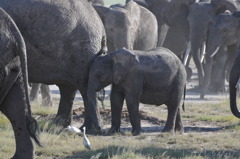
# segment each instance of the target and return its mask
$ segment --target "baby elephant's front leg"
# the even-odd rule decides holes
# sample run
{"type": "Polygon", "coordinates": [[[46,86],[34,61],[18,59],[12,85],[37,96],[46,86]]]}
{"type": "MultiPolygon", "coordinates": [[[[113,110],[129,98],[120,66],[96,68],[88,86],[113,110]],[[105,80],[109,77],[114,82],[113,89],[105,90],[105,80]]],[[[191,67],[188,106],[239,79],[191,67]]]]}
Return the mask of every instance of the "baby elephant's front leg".
{"type": "Polygon", "coordinates": [[[112,124],[110,130],[109,129],[108,134],[112,134],[118,132],[120,132],[121,118],[121,114],[124,100],[124,96],[122,92],[118,91],[119,90],[114,87],[112,88],[111,97],[111,110],[112,120],[112,124]]]}
{"type": "Polygon", "coordinates": [[[141,130],[141,126],[139,112],[139,101],[137,99],[139,98],[134,98],[133,96],[129,96],[127,97],[126,98],[126,102],[129,114],[130,122],[132,126],[132,134],[135,135],[139,135],[141,130]]]}

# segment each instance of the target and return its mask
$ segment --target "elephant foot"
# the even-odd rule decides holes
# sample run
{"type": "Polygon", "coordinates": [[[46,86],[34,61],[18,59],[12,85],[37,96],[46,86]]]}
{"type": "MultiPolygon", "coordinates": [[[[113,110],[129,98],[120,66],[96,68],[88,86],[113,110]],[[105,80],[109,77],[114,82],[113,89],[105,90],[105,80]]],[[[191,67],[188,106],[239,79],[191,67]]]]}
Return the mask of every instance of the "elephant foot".
{"type": "Polygon", "coordinates": [[[120,131],[120,127],[116,128],[115,127],[111,127],[107,132],[105,135],[108,135],[106,136],[111,135],[112,135],[116,133],[119,133],[120,131]]]}
{"type": "Polygon", "coordinates": [[[86,129],[86,133],[88,134],[97,135],[102,135],[103,134],[103,130],[102,132],[101,127],[96,128],[96,127],[91,124],[86,124],[84,123],[80,128],[80,129],[83,133],[83,127],[87,128],[86,129]]]}
{"type": "Polygon", "coordinates": [[[132,135],[135,136],[140,135],[141,134],[141,130],[132,130],[132,135]]]}
{"type": "Polygon", "coordinates": [[[71,120],[68,118],[61,116],[57,116],[53,119],[52,123],[56,125],[57,126],[66,128],[67,126],[71,125],[71,120]]]}
{"type": "Polygon", "coordinates": [[[170,128],[165,126],[163,130],[161,131],[164,132],[170,132],[174,133],[174,129],[172,127],[170,128]]]}
{"type": "Polygon", "coordinates": [[[184,128],[182,127],[175,127],[175,132],[180,132],[178,133],[183,134],[184,132],[184,128]]]}

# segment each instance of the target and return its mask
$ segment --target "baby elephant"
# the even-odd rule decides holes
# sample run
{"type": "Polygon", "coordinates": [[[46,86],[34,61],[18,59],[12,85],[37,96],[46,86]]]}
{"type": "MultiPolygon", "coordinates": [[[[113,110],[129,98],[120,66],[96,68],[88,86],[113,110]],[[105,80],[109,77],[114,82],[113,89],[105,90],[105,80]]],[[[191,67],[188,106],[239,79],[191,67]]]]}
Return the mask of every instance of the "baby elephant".
{"type": "Polygon", "coordinates": [[[98,111],[96,104],[96,92],[108,85],[112,83],[111,102],[112,124],[109,134],[120,131],[121,115],[124,100],[125,98],[129,114],[130,120],[132,127],[132,132],[134,136],[140,134],[141,128],[139,113],[139,102],[146,104],[160,105],[164,104],[167,105],[168,111],[168,115],[166,124],[163,130],[165,132],[183,131],[183,126],[181,121],[180,110],[179,106],[182,98],[186,81],[186,74],[185,69],[181,62],[175,54],[166,48],[157,48],[147,51],[130,51],[125,49],[121,49],[108,55],[97,57],[90,67],[88,89],[88,109],[95,127],[100,129],[99,122],[98,111]]]}

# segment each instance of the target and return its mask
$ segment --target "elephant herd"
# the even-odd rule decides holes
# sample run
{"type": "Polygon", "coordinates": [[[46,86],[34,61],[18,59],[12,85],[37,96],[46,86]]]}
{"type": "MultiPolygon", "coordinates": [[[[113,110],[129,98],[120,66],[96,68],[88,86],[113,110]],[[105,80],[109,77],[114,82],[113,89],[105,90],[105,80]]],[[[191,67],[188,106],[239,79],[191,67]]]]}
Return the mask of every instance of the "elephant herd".
{"type": "MultiPolygon", "coordinates": [[[[0,110],[10,121],[14,131],[16,143],[16,151],[13,158],[34,158],[34,144],[31,139],[41,146],[39,139],[39,129],[36,120],[32,117],[28,87],[28,82],[34,83],[55,84],[60,88],[60,100],[57,114],[53,122],[59,126],[66,127],[72,123],[72,111],[73,101],[78,90],[82,94],[85,111],[85,119],[81,128],[86,127],[88,131],[95,130],[101,131],[100,119],[96,99],[96,92],[112,83],[111,98],[112,125],[108,133],[120,132],[121,114],[124,100],[126,100],[133,135],[138,135],[142,129],[139,116],[139,102],[146,104],[159,105],[165,104],[168,109],[167,121],[163,131],[170,132],[178,131],[183,132],[183,127],[180,112],[180,104],[185,92],[186,81],[190,79],[192,71],[189,65],[191,56],[197,68],[199,81],[200,97],[204,99],[209,87],[215,91],[223,91],[226,78],[230,82],[230,103],[232,112],[235,116],[240,117],[236,102],[236,89],[240,73],[240,55],[238,56],[240,36],[239,30],[240,20],[240,12],[238,12],[238,3],[232,0],[127,0],[125,5],[118,4],[106,7],[102,0],[57,0],[53,1],[45,0],[0,0],[0,7],[0,110]]],[[[40,85],[33,85],[38,89],[40,85]]]]}

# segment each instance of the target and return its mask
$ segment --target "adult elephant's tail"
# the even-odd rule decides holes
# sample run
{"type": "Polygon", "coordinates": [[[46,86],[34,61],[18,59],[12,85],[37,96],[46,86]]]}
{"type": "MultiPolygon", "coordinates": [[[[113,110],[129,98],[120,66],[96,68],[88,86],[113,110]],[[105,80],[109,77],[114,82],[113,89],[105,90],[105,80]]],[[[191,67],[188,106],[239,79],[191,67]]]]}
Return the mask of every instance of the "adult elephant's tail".
{"type": "Polygon", "coordinates": [[[240,113],[237,107],[236,97],[237,91],[237,87],[240,74],[240,53],[237,58],[236,58],[230,74],[229,89],[230,87],[230,107],[233,114],[235,116],[238,118],[240,118],[240,113]]]}
{"type": "Polygon", "coordinates": [[[108,52],[107,43],[107,39],[105,34],[102,38],[101,45],[101,49],[98,53],[97,56],[104,54],[107,54],[108,52]]]}
{"type": "Polygon", "coordinates": [[[10,26],[11,27],[10,29],[12,32],[14,39],[15,37],[16,43],[16,56],[19,56],[21,65],[22,76],[23,80],[23,87],[25,95],[25,99],[27,107],[27,117],[26,122],[27,128],[31,137],[32,137],[39,146],[42,146],[39,140],[39,128],[37,122],[32,116],[30,102],[28,92],[28,82],[27,61],[26,48],[24,40],[18,28],[15,23],[12,19],[4,10],[0,8],[0,12],[2,12],[5,17],[6,20],[9,20],[10,26]]]}

